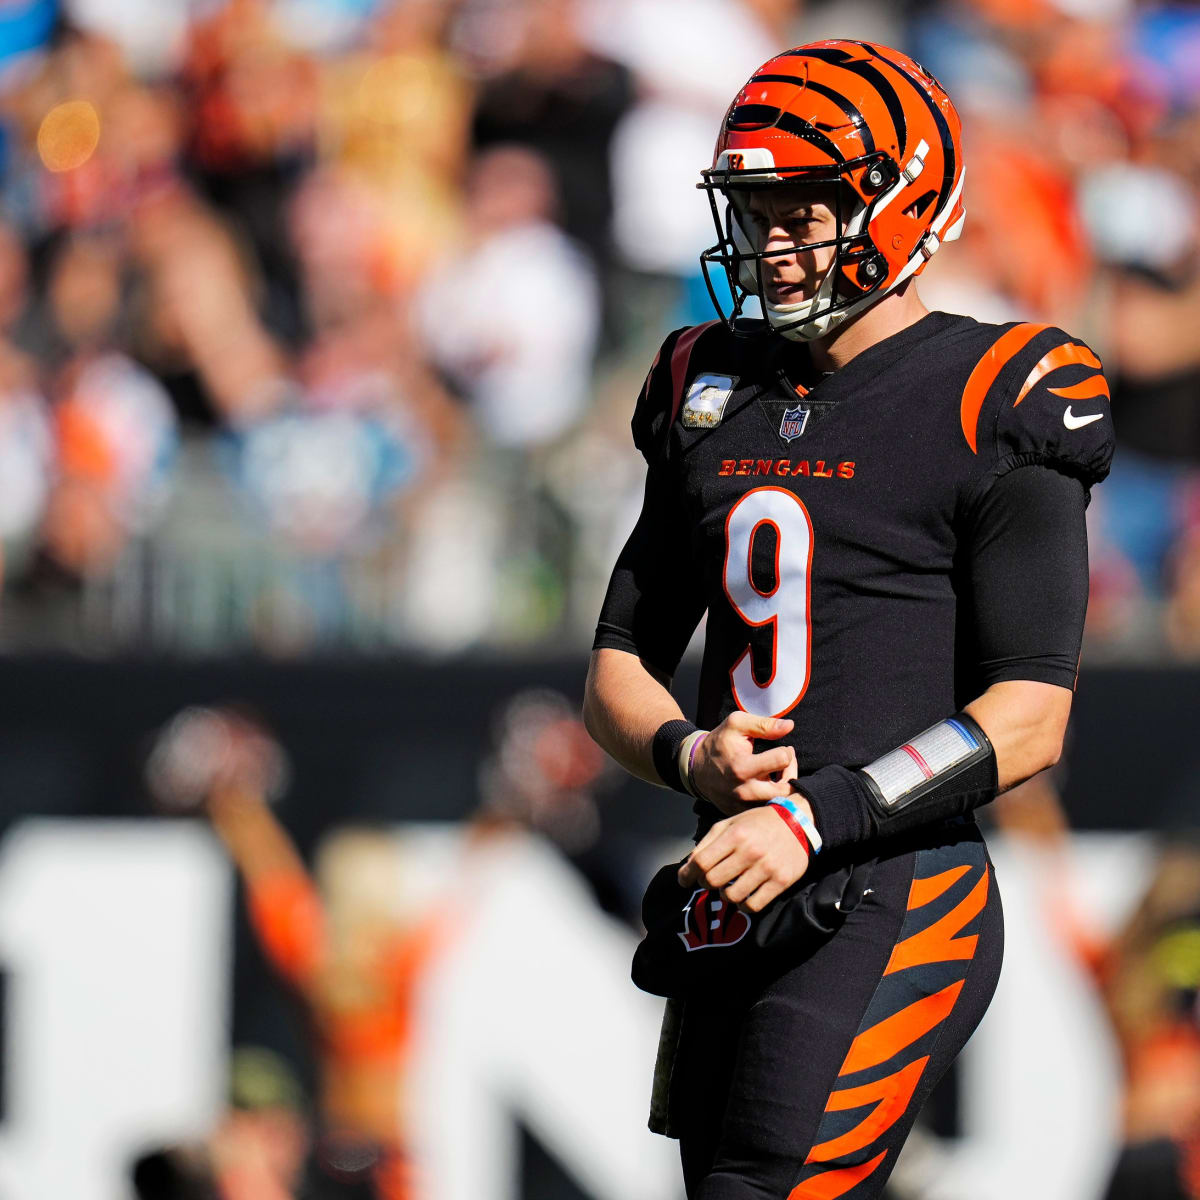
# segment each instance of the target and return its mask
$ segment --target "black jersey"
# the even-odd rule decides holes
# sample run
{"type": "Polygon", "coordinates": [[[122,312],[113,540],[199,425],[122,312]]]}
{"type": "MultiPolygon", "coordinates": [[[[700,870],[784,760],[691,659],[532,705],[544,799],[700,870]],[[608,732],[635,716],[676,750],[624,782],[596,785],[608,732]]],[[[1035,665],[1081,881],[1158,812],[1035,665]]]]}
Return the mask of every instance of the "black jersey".
{"type": "MultiPolygon", "coordinates": [[[[737,337],[718,322],[674,332],[665,340],[637,402],[632,433],[649,466],[642,515],[614,571],[594,644],[631,651],[671,675],[701,617],[708,611],[696,721],[710,729],[736,708],[795,720],[786,742],[796,748],[801,774],[834,763],[857,767],[951,713],[1001,679],[1032,679],[1073,686],[1079,644],[1028,645],[1015,654],[991,649],[989,613],[979,611],[972,590],[973,555],[994,533],[980,526],[999,480],[1026,466],[1071,482],[1079,496],[1106,475],[1113,450],[1105,377],[1092,351],[1057,328],[1028,324],[996,326],[934,312],[861,353],[832,375],[814,375],[806,347],[783,341],[759,322],[737,337]]],[[[1086,564],[1081,498],[1075,558],[1086,564]]]]}

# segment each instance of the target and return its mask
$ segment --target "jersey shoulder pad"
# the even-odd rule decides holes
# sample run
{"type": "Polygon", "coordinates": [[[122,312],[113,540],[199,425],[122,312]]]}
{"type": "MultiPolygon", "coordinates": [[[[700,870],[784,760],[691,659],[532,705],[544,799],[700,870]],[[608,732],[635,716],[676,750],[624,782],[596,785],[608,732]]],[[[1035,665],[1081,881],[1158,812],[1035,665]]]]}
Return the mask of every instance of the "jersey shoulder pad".
{"type": "Polygon", "coordinates": [[[972,369],[963,390],[960,407],[963,437],[984,466],[1003,471],[1022,465],[1042,463],[1078,477],[1089,487],[1107,476],[1113,452],[1113,433],[1108,386],[1099,357],[1082,341],[1053,326],[1023,323],[982,328],[990,340],[972,369]]]}
{"type": "Polygon", "coordinates": [[[713,357],[714,349],[719,357],[723,348],[715,343],[734,340],[722,321],[715,320],[702,324],[675,330],[664,340],[652,364],[636,403],[632,424],[634,443],[649,461],[661,453],[671,426],[678,417],[694,362],[701,356],[706,360],[713,357]]]}

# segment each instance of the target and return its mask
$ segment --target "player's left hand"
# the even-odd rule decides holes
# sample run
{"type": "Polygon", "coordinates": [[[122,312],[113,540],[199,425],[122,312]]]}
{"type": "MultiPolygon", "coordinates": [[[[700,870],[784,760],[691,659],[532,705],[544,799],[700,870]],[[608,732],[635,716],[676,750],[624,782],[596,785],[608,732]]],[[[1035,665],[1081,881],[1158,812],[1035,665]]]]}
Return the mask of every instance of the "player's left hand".
{"type": "MultiPolygon", "coordinates": [[[[749,912],[758,912],[803,876],[809,866],[809,854],[778,812],[769,804],[748,810],[716,823],[695,848],[677,874],[680,887],[711,887],[719,889],[726,900],[749,912]]],[[[796,797],[797,802],[808,803],[803,797],[796,797]]]]}

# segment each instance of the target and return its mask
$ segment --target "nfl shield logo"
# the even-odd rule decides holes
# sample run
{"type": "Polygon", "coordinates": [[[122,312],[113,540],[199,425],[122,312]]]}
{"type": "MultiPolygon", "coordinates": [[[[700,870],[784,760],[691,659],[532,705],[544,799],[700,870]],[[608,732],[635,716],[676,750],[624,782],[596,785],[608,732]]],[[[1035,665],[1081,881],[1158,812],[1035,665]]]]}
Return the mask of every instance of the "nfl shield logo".
{"type": "Polygon", "coordinates": [[[785,442],[789,442],[803,434],[811,411],[809,407],[800,405],[784,410],[779,433],[785,442]]]}

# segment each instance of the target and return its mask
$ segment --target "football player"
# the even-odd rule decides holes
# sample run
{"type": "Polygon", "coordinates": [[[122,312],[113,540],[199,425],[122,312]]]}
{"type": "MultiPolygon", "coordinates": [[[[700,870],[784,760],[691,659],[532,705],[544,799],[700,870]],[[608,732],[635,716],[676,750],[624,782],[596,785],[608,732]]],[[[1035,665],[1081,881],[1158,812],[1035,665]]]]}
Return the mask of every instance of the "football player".
{"type": "MultiPolygon", "coordinates": [[[[643,511],[613,571],[595,639],[584,713],[594,738],[631,773],[694,797],[698,842],[678,874],[685,901],[705,891],[707,910],[735,903],[752,923],[835,869],[874,860],[869,881],[834,932],[780,965],[687,996],[669,1086],[669,1109],[692,1199],[878,1197],[921,1105],[980,1020],[997,983],[1002,947],[1001,900],[973,810],[1058,760],[1075,684],[1088,587],[1084,515],[1090,488],[1107,474],[1113,446],[1107,387],[1096,355],[1071,335],[1041,324],[988,325],[923,307],[916,282],[930,258],[962,229],[964,167],[958,114],[939,83],[912,59],[886,46],[829,40],[784,52],[757,70],[727,110],[704,181],[719,239],[701,258],[706,272],[725,272],[734,304],[714,322],[673,332],[663,343],[636,404],[632,434],[648,465],[643,511]],[[707,611],[696,722],[688,721],[669,688],[684,648],[707,611]],[[762,319],[742,318],[749,298],[760,302],[762,319]]],[[[695,940],[710,963],[732,939],[695,940]]]]}

